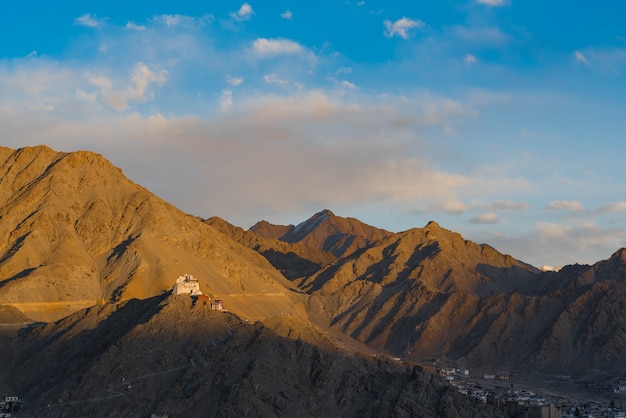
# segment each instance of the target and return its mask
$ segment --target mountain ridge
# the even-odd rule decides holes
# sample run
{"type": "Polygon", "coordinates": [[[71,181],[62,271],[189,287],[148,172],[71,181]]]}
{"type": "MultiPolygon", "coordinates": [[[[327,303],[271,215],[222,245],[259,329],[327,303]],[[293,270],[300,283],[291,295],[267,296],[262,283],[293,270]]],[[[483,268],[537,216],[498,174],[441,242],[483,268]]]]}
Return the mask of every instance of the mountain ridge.
{"type": "Polygon", "coordinates": [[[295,226],[272,225],[262,220],[247,232],[219,218],[203,219],[184,213],[126,178],[122,172],[100,155],[88,152],[61,153],[44,146],[14,150],[0,148],[0,312],[15,323],[23,320],[23,316],[48,323],[85,308],[155,297],[171,289],[176,277],[188,272],[197,277],[202,291],[212,297],[225,299],[225,307],[245,319],[265,320],[285,314],[347,336],[367,345],[372,350],[411,360],[442,356],[472,366],[497,365],[571,374],[586,374],[594,370],[608,373],[626,365],[626,354],[619,350],[626,342],[626,309],[620,301],[626,298],[626,249],[619,249],[609,258],[591,266],[572,265],[555,272],[543,272],[487,245],[474,243],[432,221],[425,226],[394,234],[324,210],[295,226]]]}
{"type": "Polygon", "coordinates": [[[293,244],[299,243],[317,250],[330,253],[337,259],[345,257],[363,248],[384,237],[391,236],[391,232],[368,225],[354,218],[345,218],[337,216],[327,208],[316,213],[306,220],[295,226],[274,225],[262,220],[250,228],[251,231],[267,238],[271,238],[293,244]]]}
{"type": "Polygon", "coordinates": [[[190,272],[200,280],[201,290],[218,297],[225,295],[243,295],[246,300],[255,297],[275,299],[272,304],[244,303],[233,296],[230,307],[252,317],[265,316],[263,312],[292,311],[299,302],[294,299],[295,293],[288,290],[291,286],[264,258],[240,246],[196,217],[186,214],[126,178],[121,171],[100,155],[85,151],[70,153],[58,153],[45,146],[20,149],[12,152],[4,150],[5,160],[0,162],[0,193],[4,203],[0,207],[0,304],[12,304],[33,319],[46,320],[59,318],[98,300],[115,300],[154,296],[171,288],[177,276],[190,272]]]}

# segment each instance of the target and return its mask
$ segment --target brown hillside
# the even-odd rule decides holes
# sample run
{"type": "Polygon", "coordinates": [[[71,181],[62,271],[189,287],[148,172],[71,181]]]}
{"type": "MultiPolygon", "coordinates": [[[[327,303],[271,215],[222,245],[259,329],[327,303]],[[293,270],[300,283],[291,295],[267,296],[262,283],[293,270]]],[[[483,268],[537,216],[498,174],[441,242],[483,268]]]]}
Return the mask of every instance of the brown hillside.
{"type": "Polygon", "coordinates": [[[217,230],[225,234],[241,244],[256,251],[262,255],[278,270],[289,280],[297,281],[310,276],[324,267],[335,261],[335,257],[331,254],[298,243],[292,244],[270,238],[265,238],[251,231],[246,231],[229,223],[222,219],[217,217],[213,217],[206,220],[205,222],[217,230]]]}
{"type": "Polygon", "coordinates": [[[24,414],[43,417],[74,417],[147,416],[164,411],[169,417],[236,417],[240,416],[293,417],[341,416],[348,417],[447,417],[464,418],[501,415],[490,407],[462,396],[439,378],[412,365],[346,353],[337,347],[315,327],[292,316],[276,317],[264,323],[244,322],[235,315],[208,310],[200,303],[192,306],[188,297],[163,296],[91,308],[57,322],[34,328],[17,341],[18,357],[13,369],[15,390],[25,401],[24,414]]]}
{"type": "Polygon", "coordinates": [[[185,214],[124,177],[123,173],[101,156],[90,152],[62,153],[41,146],[16,150],[1,149],[0,178],[0,304],[10,304],[34,319],[47,320],[61,317],[74,310],[92,305],[99,299],[114,300],[151,297],[171,288],[179,275],[190,273],[201,281],[201,290],[211,295],[225,299],[227,308],[251,317],[263,317],[281,312],[291,312],[296,302],[285,286],[291,286],[267,261],[253,251],[243,247],[195,217],[185,214]]]}
{"type": "Polygon", "coordinates": [[[296,226],[286,226],[272,225],[265,221],[260,222],[249,229],[257,235],[268,238],[274,238],[289,243],[298,243],[306,247],[332,254],[336,260],[347,256],[362,248],[366,247],[383,238],[393,235],[391,232],[367,225],[354,218],[346,218],[338,217],[328,210],[323,210],[296,226]]]}
{"type": "Polygon", "coordinates": [[[472,366],[505,367],[578,375],[601,372],[611,374],[626,367],[626,303],[626,250],[617,251],[610,259],[591,266],[567,266],[559,272],[542,272],[486,245],[478,245],[431,222],[425,228],[410,230],[380,241],[375,245],[321,271],[303,283],[302,288],[311,294],[309,315],[322,325],[329,325],[375,348],[413,359],[444,356],[472,366]]]}

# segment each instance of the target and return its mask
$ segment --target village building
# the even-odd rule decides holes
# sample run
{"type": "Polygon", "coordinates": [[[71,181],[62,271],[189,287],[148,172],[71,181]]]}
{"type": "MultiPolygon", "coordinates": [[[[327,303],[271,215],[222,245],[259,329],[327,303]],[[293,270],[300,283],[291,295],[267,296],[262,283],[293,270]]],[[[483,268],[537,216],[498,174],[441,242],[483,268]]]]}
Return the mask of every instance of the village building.
{"type": "Polygon", "coordinates": [[[17,412],[21,410],[22,404],[18,396],[5,396],[4,399],[0,401],[0,418],[5,417],[11,417],[13,412],[17,412]]]}
{"type": "Polygon", "coordinates": [[[173,289],[173,295],[179,295],[183,294],[187,295],[196,296],[203,294],[200,290],[199,284],[198,280],[188,273],[183,276],[181,276],[177,279],[173,289]]]}

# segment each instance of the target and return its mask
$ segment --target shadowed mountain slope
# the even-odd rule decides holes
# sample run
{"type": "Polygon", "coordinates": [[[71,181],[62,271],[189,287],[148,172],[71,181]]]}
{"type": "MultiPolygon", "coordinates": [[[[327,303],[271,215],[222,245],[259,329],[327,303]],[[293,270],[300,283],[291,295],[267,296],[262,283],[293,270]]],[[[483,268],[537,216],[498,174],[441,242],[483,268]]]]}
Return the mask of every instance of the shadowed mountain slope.
{"type": "Polygon", "coordinates": [[[213,296],[227,299],[227,307],[250,317],[263,317],[280,312],[291,312],[296,302],[286,287],[292,286],[263,257],[235,242],[195,217],[185,214],[124,177],[122,172],[101,156],[90,152],[61,153],[44,146],[12,150],[0,147],[0,294],[0,304],[10,304],[34,319],[47,320],[61,317],[77,309],[92,305],[99,299],[110,300],[151,297],[171,288],[179,275],[190,273],[199,279],[202,291],[213,296]]]}
{"type": "Polygon", "coordinates": [[[14,367],[16,391],[22,394],[27,409],[23,412],[43,417],[107,416],[146,416],[163,411],[170,417],[296,416],[301,417],[328,416],[363,417],[495,417],[502,416],[488,406],[458,394],[438,377],[411,365],[346,353],[337,347],[316,327],[292,316],[276,317],[264,323],[246,323],[233,314],[213,312],[200,302],[193,307],[189,296],[163,296],[95,307],[74,314],[61,321],[34,328],[24,333],[17,343],[18,357],[14,367]]]}
{"type": "Polygon", "coordinates": [[[626,341],[626,304],[620,301],[626,300],[626,250],[620,250],[610,259],[592,266],[569,266],[556,273],[545,273],[508,255],[501,254],[489,246],[476,244],[431,222],[425,228],[410,230],[379,241],[374,245],[322,270],[302,283],[301,288],[310,293],[309,316],[321,325],[329,325],[372,347],[413,359],[443,356],[461,361],[472,366],[490,366],[517,367],[571,374],[602,370],[607,372],[626,366],[626,354],[621,348],[626,341]]]}
{"type": "Polygon", "coordinates": [[[295,226],[287,226],[273,225],[263,221],[254,225],[250,230],[262,237],[276,239],[289,243],[299,243],[307,247],[330,253],[337,259],[345,257],[385,237],[393,235],[392,233],[363,223],[356,219],[338,217],[328,210],[323,210],[305,221],[295,226]]]}
{"type": "Polygon", "coordinates": [[[213,217],[206,220],[205,222],[217,230],[225,234],[241,244],[256,251],[262,255],[289,280],[301,279],[309,276],[335,261],[336,259],[331,253],[312,248],[300,243],[289,243],[272,238],[265,238],[250,230],[246,231],[229,223],[218,217],[213,217]]]}

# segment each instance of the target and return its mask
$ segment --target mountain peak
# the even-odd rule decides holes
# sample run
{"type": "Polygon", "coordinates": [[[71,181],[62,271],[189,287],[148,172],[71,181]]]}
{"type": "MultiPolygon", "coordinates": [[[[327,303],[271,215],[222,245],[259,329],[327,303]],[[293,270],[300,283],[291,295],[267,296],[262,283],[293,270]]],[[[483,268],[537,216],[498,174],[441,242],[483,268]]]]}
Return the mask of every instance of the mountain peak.
{"type": "Polygon", "coordinates": [[[623,248],[618,249],[612,256],[611,258],[618,258],[624,261],[626,261],[626,248],[623,247],[623,248]]]}
{"type": "Polygon", "coordinates": [[[435,230],[439,229],[443,229],[441,227],[436,221],[432,220],[430,221],[429,221],[425,227],[425,229],[435,230]]]}
{"type": "Polygon", "coordinates": [[[335,217],[335,215],[332,211],[328,209],[325,209],[315,214],[312,218],[314,218],[322,216],[331,217],[335,217]]]}

